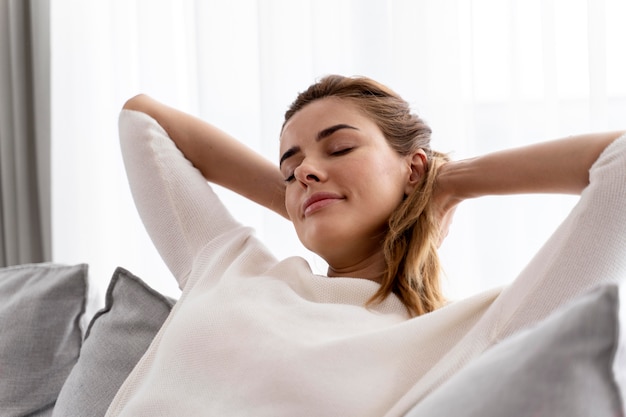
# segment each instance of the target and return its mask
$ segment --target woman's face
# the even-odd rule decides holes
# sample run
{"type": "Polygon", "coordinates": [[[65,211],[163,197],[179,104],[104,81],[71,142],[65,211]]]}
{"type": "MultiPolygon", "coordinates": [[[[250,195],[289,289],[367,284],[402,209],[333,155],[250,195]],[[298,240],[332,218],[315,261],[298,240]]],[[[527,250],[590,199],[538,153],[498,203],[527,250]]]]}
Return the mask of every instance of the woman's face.
{"type": "Polygon", "coordinates": [[[286,181],[286,209],[303,244],[326,260],[332,268],[346,268],[380,252],[389,216],[402,200],[405,193],[410,191],[408,184],[412,172],[409,157],[401,156],[391,148],[377,125],[371,120],[351,101],[335,98],[325,98],[310,103],[295,114],[285,125],[281,136],[280,155],[280,169],[286,181]]]}

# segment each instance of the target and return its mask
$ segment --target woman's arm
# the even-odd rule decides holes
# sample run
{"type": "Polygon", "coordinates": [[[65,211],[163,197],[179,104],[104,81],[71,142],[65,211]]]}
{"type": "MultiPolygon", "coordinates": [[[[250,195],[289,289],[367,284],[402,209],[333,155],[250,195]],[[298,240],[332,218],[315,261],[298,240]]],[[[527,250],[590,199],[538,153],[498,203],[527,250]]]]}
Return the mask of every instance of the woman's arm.
{"type": "Polygon", "coordinates": [[[501,151],[470,159],[449,163],[442,167],[437,184],[439,197],[444,212],[449,210],[462,200],[489,195],[519,194],[528,193],[554,193],[579,194],[589,184],[589,170],[604,149],[625,132],[610,132],[575,136],[508,150],[501,151]]]}
{"type": "Polygon", "coordinates": [[[203,175],[208,181],[223,186],[288,218],[284,203],[285,184],[278,167],[219,129],[195,117],[165,105],[145,95],[138,95],[127,101],[123,108],[145,113],[155,119],[165,130],[184,155],[203,175]]]}

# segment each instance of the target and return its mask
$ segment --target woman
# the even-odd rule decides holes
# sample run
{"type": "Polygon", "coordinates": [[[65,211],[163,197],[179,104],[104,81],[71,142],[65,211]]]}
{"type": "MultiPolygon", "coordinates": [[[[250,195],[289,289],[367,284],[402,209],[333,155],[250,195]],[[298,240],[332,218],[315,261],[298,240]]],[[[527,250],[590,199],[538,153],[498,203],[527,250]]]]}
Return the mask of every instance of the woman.
{"type": "Polygon", "coordinates": [[[328,76],[300,94],[287,113],[281,133],[279,166],[269,163],[215,127],[141,95],[128,101],[120,116],[120,135],[127,172],[138,210],[157,248],[183,289],[182,296],[150,348],[119,391],[107,416],[212,415],[245,416],[394,416],[401,415],[462,366],[496,342],[541,319],[568,300],[602,282],[618,281],[626,275],[626,218],[625,210],[626,135],[620,132],[583,135],[455,162],[430,149],[430,130],[398,95],[370,79],[328,76]],[[437,249],[459,201],[486,195],[531,192],[584,193],[578,205],[523,273],[508,288],[491,290],[459,302],[446,304],[439,288],[437,249]],[[275,259],[247,228],[237,223],[211,190],[206,180],[229,188],[292,220],[301,242],[329,262],[328,277],[315,275],[301,258],[275,259]]]}

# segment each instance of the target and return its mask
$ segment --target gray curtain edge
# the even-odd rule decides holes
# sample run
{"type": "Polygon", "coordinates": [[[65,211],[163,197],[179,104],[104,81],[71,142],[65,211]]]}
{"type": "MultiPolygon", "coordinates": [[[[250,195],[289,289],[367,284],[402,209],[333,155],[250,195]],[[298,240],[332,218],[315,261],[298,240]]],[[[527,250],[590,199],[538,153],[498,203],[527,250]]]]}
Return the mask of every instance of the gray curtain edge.
{"type": "Polygon", "coordinates": [[[30,16],[32,45],[33,83],[36,151],[39,206],[39,220],[41,248],[41,261],[52,261],[51,196],[51,112],[50,29],[50,0],[31,0],[30,16]]]}
{"type": "Polygon", "coordinates": [[[51,260],[50,167],[50,80],[49,5],[48,0],[0,0],[0,67],[0,238],[0,266],[47,261],[51,260]]]}

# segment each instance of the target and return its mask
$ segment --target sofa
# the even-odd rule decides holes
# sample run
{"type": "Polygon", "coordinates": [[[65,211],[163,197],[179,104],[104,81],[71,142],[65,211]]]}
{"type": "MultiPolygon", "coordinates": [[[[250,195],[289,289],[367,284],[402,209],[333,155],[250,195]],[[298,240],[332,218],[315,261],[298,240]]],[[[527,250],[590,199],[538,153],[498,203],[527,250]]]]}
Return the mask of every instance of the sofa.
{"type": "MultiPolygon", "coordinates": [[[[89,284],[88,264],[68,265],[44,263],[0,268],[0,417],[30,416],[89,417],[103,416],[115,393],[147,348],[176,301],[156,292],[140,278],[120,266],[113,273],[105,297],[105,305],[82,327],[87,305],[89,284]]],[[[625,292],[616,283],[597,288],[577,298],[541,322],[512,336],[483,353],[407,412],[406,417],[463,416],[467,417],[564,416],[609,417],[624,416],[624,399],[626,383],[626,321],[625,292]]]]}

